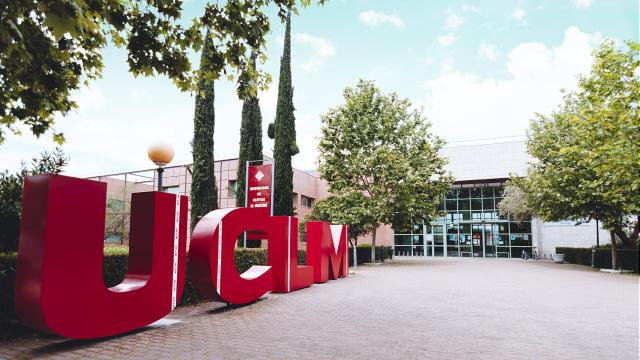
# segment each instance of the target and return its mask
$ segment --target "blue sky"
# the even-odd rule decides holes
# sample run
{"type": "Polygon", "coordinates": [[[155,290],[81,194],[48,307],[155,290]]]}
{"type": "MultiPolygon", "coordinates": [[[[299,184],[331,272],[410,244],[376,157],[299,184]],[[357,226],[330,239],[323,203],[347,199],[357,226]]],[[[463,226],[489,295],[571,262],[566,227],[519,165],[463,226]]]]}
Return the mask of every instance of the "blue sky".
{"type": "MultiPolygon", "coordinates": [[[[529,121],[536,112],[548,113],[561,101],[561,89],[575,89],[577,74],[587,72],[592,61],[589,53],[606,37],[621,42],[639,37],[638,0],[472,1],[419,1],[329,0],[324,7],[313,6],[302,10],[292,21],[292,43],[294,98],[300,154],[293,158],[294,166],[303,169],[314,169],[321,114],[342,102],[342,89],[355,84],[359,78],[374,80],[385,91],[394,91],[421,107],[433,126],[432,130],[454,146],[475,139],[523,137],[529,121]]],[[[67,143],[63,148],[72,158],[67,174],[82,176],[134,170],[153,167],[146,157],[146,145],[155,140],[165,140],[176,148],[175,164],[190,163],[194,99],[190,94],[180,92],[165,78],[134,78],[127,71],[125,51],[110,47],[104,51],[105,70],[102,78],[76,94],[80,109],[57,121],[56,128],[65,132],[67,143]]],[[[216,85],[216,121],[215,156],[219,158],[237,155],[241,106],[231,82],[219,81],[216,85]]],[[[260,95],[264,129],[274,116],[277,93],[277,79],[284,28],[271,9],[272,32],[268,37],[268,62],[262,67],[273,75],[272,88],[260,95]]],[[[14,169],[40,151],[54,147],[49,135],[36,139],[29,135],[9,138],[1,147],[0,169],[14,169]]],[[[203,1],[191,0],[184,4],[184,17],[191,17],[203,11],[203,1]]],[[[265,153],[270,155],[273,144],[264,132],[265,153]]],[[[191,54],[197,65],[198,54],[191,54]]]]}

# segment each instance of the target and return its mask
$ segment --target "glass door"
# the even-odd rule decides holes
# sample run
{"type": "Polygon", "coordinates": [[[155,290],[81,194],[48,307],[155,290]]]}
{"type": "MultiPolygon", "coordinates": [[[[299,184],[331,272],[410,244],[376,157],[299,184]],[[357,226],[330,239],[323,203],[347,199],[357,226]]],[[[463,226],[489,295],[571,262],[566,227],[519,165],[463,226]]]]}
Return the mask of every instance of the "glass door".
{"type": "Polygon", "coordinates": [[[484,224],[484,232],[483,236],[484,244],[484,257],[496,257],[496,248],[498,237],[498,224],[484,224]]]}
{"type": "Polygon", "coordinates": [[[472,250],[473,257],[496,257],[497,241],[498,237],[498,224],[482,223],[474,223],[476,224],[471,224],[472,250]]]}
{"type": "Polygon", "coordinates": [[[484,224],[471,224],[472,238],[472,251],[473,257],[484,257],[483,235],[484,237],[484,224]]]}
{"type": "Polygon", "coordinates": [[[433,256],[433,247],[434,235],[430,233],[425,235],[424,252],[424,256],[433,256]]]}

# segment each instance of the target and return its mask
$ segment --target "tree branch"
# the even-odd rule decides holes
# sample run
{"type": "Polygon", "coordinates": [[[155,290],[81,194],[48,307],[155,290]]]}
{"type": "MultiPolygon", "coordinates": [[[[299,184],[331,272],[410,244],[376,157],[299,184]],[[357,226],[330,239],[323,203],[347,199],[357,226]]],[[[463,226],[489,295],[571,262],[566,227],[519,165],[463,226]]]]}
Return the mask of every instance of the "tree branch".
{"type": "Polygon", "coordinates": [[[631,240],[624,230],[620,227],[617,227],[613,229],[618,238],[621,240],[625,247],[633,249],[634,248],[636,248],[636,242],[633,240],[631,240]]]}

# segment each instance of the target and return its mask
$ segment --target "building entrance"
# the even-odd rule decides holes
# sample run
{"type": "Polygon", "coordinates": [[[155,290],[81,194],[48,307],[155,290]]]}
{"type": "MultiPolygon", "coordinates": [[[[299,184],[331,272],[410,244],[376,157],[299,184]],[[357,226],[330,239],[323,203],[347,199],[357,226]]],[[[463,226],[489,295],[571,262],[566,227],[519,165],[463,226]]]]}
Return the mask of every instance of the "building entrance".
{"type": "Polygon", "coordinates": [[[498,224],[476,223],[471,223],[472,237],[472,244],[473,252],[472,250],[473,257],[496,257],[498,234],[498,224]]]}
{"type": "Polygon", "coordinates": [[[485,183],[479,184],[454,186],[441,203],[442,216],[423,222],[419,222],[408,228],[394,233],[394,256],[430,256],[496,258],[519,258],[523,251],[532,252],[532,235],[531,220],[517,222],[509,216],[499,214],[498,205],[502,199],[503,191],[503,183],[485,183]]]}

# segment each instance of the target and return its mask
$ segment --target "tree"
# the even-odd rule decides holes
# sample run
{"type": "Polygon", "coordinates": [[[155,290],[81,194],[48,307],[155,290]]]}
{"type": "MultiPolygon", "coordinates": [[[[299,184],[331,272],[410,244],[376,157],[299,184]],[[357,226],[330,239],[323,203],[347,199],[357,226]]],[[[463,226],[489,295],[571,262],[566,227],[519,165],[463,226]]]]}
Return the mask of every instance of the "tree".
{"type": "Polygon", "coordinates": [[[499,214],[503,216],[511,216],[511,218],[518,222],[528,221],[533,214],[527,205],[527,195],[518,185],[518,178],[513,178],[508,181],[504,189],[503,198],[498,205],[499,214]]]}
{"type": "MultiPolygon", "coordinates": [[[[396,93],[384,94],[372,82],[360,80],[354,89],[349,87],[344,90],[344,104],[329,110],[322,118],[321,138],[319,145],[319,173],[328,183],[330,192],[336,197],[339,204],[343,202],[354,208],[349,211],[363,217],[370,225],[365,229],[372,232],[372,260],[375,261],[376,230],[382,224],[388,224],[397,229],[407,228],[415,221],[431,219],[439,213],[438,208],[444,194],[449,190],[453,179],[444,169],[446,162],[438,153],[445,142],[430,132],[430,125],[422,115],[422,110],[412,110],[409,99],[400,99],[396,93]]],[[[340,216],[339,212],[330,216],[340,216]]]]}
{"type": "Polygon", "coordinates": [[[311,213],[305,217],[299,225],[300,232],[305,232],[307,221],[325,221],[337,224],[349,224],[349,242],[352,247],[357,246],[357,239],[362,236],[372,231],[373,221],[368,208],[360,206],[366,201],[362,193],[355,192],[341,196],[333,195],[316,203],[311,213]]]}
{"type": "MultiPolygon", "coordinates": [[[[267,59],[263,51],[270,24],[264,9],[273,3],[278,9],[278,15],[283,21],[288,11],[297,12],[296,0],[229,0],[221,3],[207,3],[203,10],[203,15],[186,22],[182,20],[182,0],[151,1],[71,0],[13,0],[2,2],[0,6],[0,101],[0,144],[5,138],[5,132],[20,134],[19,125],[25,125],[36,137],[52,129],[56,114],[65,115],[78,105],[70,98],[71,93],[90,81],[100,77],[103,65],[101,52],[110,37],[113,44],[127,49],[129,69],[134,76],[166,75],[182,90],[195,90],[202,79],[213,80],[224,74],[233,80],[235,71],[238,82],[238,93],[243,97],[255,93],[256,89],[265,87],[270,80],[269,75],[247,66],[252,49],[263,63],[267,59]],[[205,41],[204,28],[210,29],[210,36],[216,45],[211,51],[211,66],[207,72],[193,72],[188,55],[188,51],[199,51],[205,41]]],[[[54,139],[60,143],[64,141],[64,135],[54,129],[54,139]]],[[[311,0],[300,0],[301,6],[308,6],[311,0]]]]}
{"type": "Polygon", "coordinates": [[[262,136],[262,119],[258,96],[252,96],[243,102],[240,136],[240,145],[238,163],[236,189],[236,206],[241,207],[245,206],[245,193],[246,161],[258,161],[263,159],[262,136]]]}
{"type": "Polygon", "coordinates": [[[269,124],[269,137],[274,139],[274,159],[275,165],[273,211],[273,215],[293,215],[293,172],[290,158],[299,152],[296,141],[295,121],[293,99],[293,91],[291,73],[291,17],[289,12],[286,21],[286,25],[283,55],[281,59],[276,116],[273,124],[269,124]]]}
{"type": "Polygon", "coordinates": [[[522,188],[527,194],[527,205],[545,220],[554,221],[566,219],[581,222],[600,220],[604,227],[612,230],[612,249],[615,249],[616,235],[625,247],[636,248],[640,230],[638,219],[640,212],[640,116],[638,108],[640,99],[640,60],[637,55],[640,48],[640,44],[629,42],[627,51],[618,48],[608,39],[594,53],[594,62],[590,74],[579,79],[579,89],[567,94],[558,110],[548,116],[539,115],[532,121],[527,146],[528,151],[536,160],[531,167],[529,176],[522,183],[522,188]]]}
{"type": "MultiPolygon", "coordinates": [[[[216,180],[214,170],[214,131],[215,123],[214,100],[214,80],[201,79],[198,85],[198,92],[196,93],[194,123],[194,135],[192,143],[193,166],[191,190],[191,230],[193,230],[200,219],[205,215],[218,207],[216,180]]],[[[212,58],[214,46],[213,41],[207,41],[202,52],[200,68],[205,73],[216,58],[212,58]]]]}
{"type": "Polygon", "coordinates": [[[24,179],[28,176],[47,173],[54,174],[59,174],[68,165],[69,159],[61,149],[57,148],[51,153],[46,151],[40,154],[39,157],[32,159],[29,167],[23,162],[21,168],[18,172],[12,174],[7,170],[0,172],[0,251],[16,251],[18,247],[18,243],[20,220],[22,205],[22,195],[24,179]]]}

